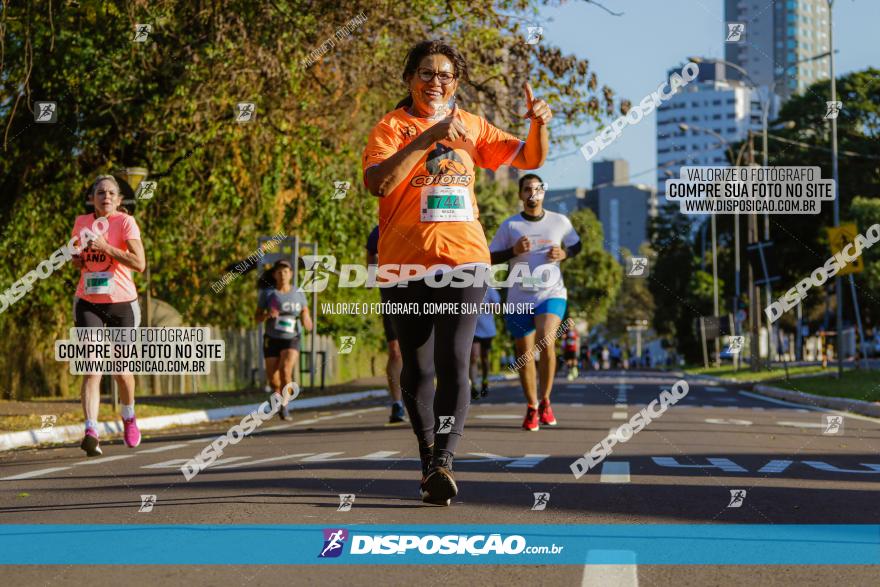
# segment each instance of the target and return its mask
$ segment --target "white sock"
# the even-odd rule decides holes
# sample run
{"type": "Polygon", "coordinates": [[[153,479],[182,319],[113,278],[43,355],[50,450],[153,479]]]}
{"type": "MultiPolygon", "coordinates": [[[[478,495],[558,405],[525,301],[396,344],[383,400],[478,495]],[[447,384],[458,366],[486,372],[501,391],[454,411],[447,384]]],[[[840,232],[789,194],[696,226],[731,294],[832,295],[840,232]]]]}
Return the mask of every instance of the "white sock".
{"type": "Polygon", "coordinates": [[[85,422],[85,428],[87,429],[91,429],[97,432],[98,422],[95,420],[86,419],[85,422]]]}
{"type": "Polygon", "coordinates": [[[134,407],[134,403],[128,405],[121,405],[121,412],[122,418],[127,420],[133,418],[135,415],[134,407]]]}

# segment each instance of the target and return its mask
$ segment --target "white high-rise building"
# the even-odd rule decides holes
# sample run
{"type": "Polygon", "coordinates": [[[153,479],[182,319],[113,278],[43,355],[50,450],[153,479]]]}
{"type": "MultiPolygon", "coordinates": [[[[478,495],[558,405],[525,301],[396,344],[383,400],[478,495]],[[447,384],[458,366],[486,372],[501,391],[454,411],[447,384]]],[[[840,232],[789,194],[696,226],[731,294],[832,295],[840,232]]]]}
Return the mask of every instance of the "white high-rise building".
{"type": "MultiPolygon", "coordinates": [[[[757,85],[770,87],[771,91],[786,99],[795,93],[802,92],[810,85],[819,80],[828,78],[828,61],[824,59],[804,61],[829,51],[827,0],[725,0],[724,6],[726,23],[740,23],[745,25],[740,40],[735,42],[725,42],[725,59],[744,68],[757,85]]],[[[739,73],[732,71],[728,73],[731,79],[739,79],[739,73]]]]}
{"type": "MultiPolygon", "coordinates": [[[[678,178],[681,166],[728,166],[727,147],[746,138],[749,129],[761,133],[761,95],[742,82],[727,79],[724,64],[708,59],[699,64],[699,76],[685,86],[679,88],[669,100],[661,104],[657,111],[657,192],[660,205],[665,205],[665,179],[678,178]],[[688,126],[684,131],[681,127],[682,123],[688,126]]],[[[770,119],[774,118],[779,102],[775,99],[770,111],[770,119]]],[[[680,72],[681,66],[668,73],[680,72]]],[[[756,141],[756,147],[760,149],[760,141],[756,141]]]]}

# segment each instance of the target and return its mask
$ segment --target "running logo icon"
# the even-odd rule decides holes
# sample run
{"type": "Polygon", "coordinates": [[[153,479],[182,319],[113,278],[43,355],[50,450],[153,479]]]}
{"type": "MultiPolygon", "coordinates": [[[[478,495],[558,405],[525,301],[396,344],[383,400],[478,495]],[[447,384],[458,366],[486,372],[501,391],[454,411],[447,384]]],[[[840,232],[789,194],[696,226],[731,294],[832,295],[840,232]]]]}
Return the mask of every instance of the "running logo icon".
{"type": "Polygon", "coordinates": [[[843,416],[833,415],[823,415],[824,425],[823,435],[835,435],[843,433],[844,421],[843,416]]]}
{"type": "Polygon", "coordinates": [[[826,101],[826,113],[823,118],[827,120],[837,119],[840,112],[842,108],[842,101],[826,101]]]}
{"type": "Polygon", "coordinates": [[[331,199],[337,200],[345,198],[347,192],[350,188],[350,182],[344,181],[335,181],[334,184],[335,191],[333,196],[331,199]]]}
{"type": "Polygon", "coordinates": [[[532,507],[532,511],[540,511],[545,510],[548,503],[550,495],[549,492],[536,492],[533,494],[534,498],[534,503],[532,507]]]}
{"type": "Polygon", "coordinates": [[[156,495],[141,495],[142,504],[139,509],[139,513],[148,513],[152,511],[154,506],[156,502],[156,495]]]}
{"type": "Polygon", "coordinates": [[[747,494],[747,490],[738,489],[730,490],[730,501],[727,507],[730,508],[737,508],[741,507],[747,494]]]}
{"type": "Polygon", "coordinates": [[[644,257],[632,257],[627,260],[627,277],[647,277],[648,271],[648,258],[644,257]]]}
{"type": "Polygon", "coordinates": [[[745,23],[727,23],[727,31],[726,42],[740,42],[745,32],[745,23]]]}
{"type": "Polygon", "coordinates": [[[35,122],[40,123],[55,123],[57,120],[57,107],[56,102],[34,102],[34,110],[35,122]]]}
{"type": "Polygon", "coordinates": [[[246,102],[236,104],[236,122],[241,123],[249,123],[253,121],[256,113],[255,110],[255,103],[246,102]]]}
{"type": "Polygon", "coordinates": [[[341,512],[346,512],[351,510],[355,499],[355,494],[339,494],[340,504],[337,510],[341,512]]]}
{"type": "Polygon", "coordinates": [[[319,553],[318,558],[332,558],[339,557],[343,551],[344,544],[348,537],[348,531],[343,529],[323,529],[324,539],[322,551],[319,553]]]}
{"type": "Polygon", "coordinates": [[[41,429],[45,430],[53,428],[57,420],[56,415],[41,415],[41,429]]]}
{"type": "Polygon", "coordinates": [[[452,431],[455,421],[455,416],[438,416],[438,423],[439,425],[436,434],[448,434],[452,431]]]}
{"type": "Polygon", "coordinates": [[[539,43],[542,38],[543,34],[543,27],[527,27],[527,33],[526,44],[533,45],[539,43]]]}
{"type": "Polygon", "coordinates": [[[340,343],[338,351],[338,354],[349,354],[352,352],[354,345],[356,341],[356,337],[352,336],[341,336],[340,339],[340,343]]]}
{"type": "Polygon", "coordinates": [[[142,181],[139,185],[135,193],[135,198],[141,200],[145,200],[152,199],[158,182],[152,181],[142,181]]]}
{"type": "Polygon", "coordinates": [[[744,336],[730,336],[730,342],[727,351],[730,354],[736,354],[740,353],[744,345],[744,336]]]}
{"type": "Polygon", "coordinates": [[[147,41],[150,33],[152,32],[152,24],[135,24],[135,30],[134,35],[132,39],[133,42],[138,42],[143,43],[147,41]]]}
{"type": "Polygon", "coordinates": [[[302,282],[298,289],[303,292],[321,292],[325,290],[329,283],[329,276],[331,272],[335,272],[336,258],[330,255],[304,255],[302,258],[306,269],[304,273],[302,282]]]}

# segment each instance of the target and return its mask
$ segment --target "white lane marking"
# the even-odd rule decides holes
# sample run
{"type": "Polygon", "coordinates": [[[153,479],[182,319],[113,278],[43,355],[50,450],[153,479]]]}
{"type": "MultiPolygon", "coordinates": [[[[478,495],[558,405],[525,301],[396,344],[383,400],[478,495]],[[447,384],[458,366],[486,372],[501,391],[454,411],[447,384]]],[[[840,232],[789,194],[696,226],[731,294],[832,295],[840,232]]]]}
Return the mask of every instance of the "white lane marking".
{"type": "Polygon", "coordinates": [[[627,412],[614,412],[612,415],[612,419],[615,420],[626,420],[628,416],[627,412]]]}
{"type": "Polygon", "coordinates": [[[473,417],[480,419],[487,419],[491,420],[496,419],[519,419],[523,416],[520,415],[508,414],[488,414],[484,415],[477,415],[473,417]]]}
{"type": "Polygon", "coordinates": [[[776,424],[782,426],[794,427],[803,428],[825,428],[824,423],[808,422],[780,421],[777,421],[776,424]]]}
{"type": "Polygon", "coordinates": [[[630,483],[630,466],[628,461],[604,461],[600,476],[600,483],[630,483]]]}
{"type": "Polygon", "coordinates": [[[96,459],[92,459],[73,463],[74,466],[92,465],[99,464],[127,459],[133,457],[134,455],[131,454],[127,455],[119,455],[104,457],[96,459]]]}
{"type": "Polygon", "coordinates": [[[617,403],[613,406],[616,408],[622,408],[626,409],[628,406],[628,404],[626,403],[617,403]]]}
{"type": "Polygon", "coordinates": [[[61,471],[67,470],[71,467],[51,467],[53,468],[48,468],[19,474],[2,478],[0,478],[0,481],[10,481],[27,479],[61,471]]]}
{"type": "Polygon", "coordinates": [[[748,426],[752,425],[752,422],[747,420],[735,419],[712,418],[708,418],[704,420],[706,423],[719,424],[728,424],[744,426],[748,426]]]}
{"type": "Polygon", "coordinates": [[[587,554],[587,564],[585,564],[582,578],[581,587],[638,587],[638,569],[636,561],[635,551],[616,551],[590,550],[587,554]],[[633,561],[625,564],[590,564],[590,560],[603,560],[608,553],[613,553],[615,557],[633,561]]]}
{"type": "Polygon", "coordinates": [[[155,448],[137,451],[136,455],[137,454],[150,454],[168,451],[186,446],[186,443],[181,444],[175,444],[160,446],[155,448]]]}
{"type": "Polygon", "coordinates": [[[204,470],[209,468],[212,469],[219,465],[253,458],[249,456],[237,456],[233,457],[221,458],[206,466],[201,469],[204,470]]]}
{"type": "Polygon", "coordinates": [[[304,462],[320,462],[327,461],[331,460],[331,457],[344,454],[344,452],[325,452],[327,453],[322,453],[309,457],[303,459],[304,462]]]}
{"type": "Polygon", "coordinates": [[[793,411],[802,412],[814,412],[816,411],[830,413],[864,421],[876,423],[880,423],[880,419],[865,416],[849,412],[844,412],[823,407],[809,406],[806,407],[802,404],[794,403],[744,391],[740,391],[739,394],[749,397],[777,404],[797,408],[793,411]]]}
{"type": "Polygon", "coordinates": [[[527,454],[520,458],[509,457],[505,457],[491,453],[467,453],[474,456],[481,457],[477,459],[460,459],[455,461],[458,463],[480,463],[504,461],[511,461],[505,466],[513,468],[532,468],[551,455],[541,454],[527,454]]]}
{"type": "Polygon", "coordinates": [[[261,459],[245,462],[238,462],[233,464],[229,464],[214,468],[218,469],[227,469],[243,467],[272,462],[302,457],[311,455],[315,453],[297,453],[299,454],[286,455],[275,457],[261,459]]]}
{"type": "MultiPolygon", "coordinates": [[[[388,460],[392,456],[399,453],[399,451],[377,451],[358,458],[361,460],[371,460],[369,461],[388,460]]],[[[397,460],[396,458],[391,460],[397,460]]]]}
{"type": "Polygon", "coordinates": [[[526,454],[523,458],[517,459],[511,462],[506,465],[507,468],[533,468],[551,455],[548,454],[526,454]]]}
{"type": "Polygon", "coordinates": [[[172,459],[170,460],[164,461],[157,463],[146,465],[141,466],[142,469],[155,469],[174,468],[178,468],[189,461],[189,459],[172,459]]]}

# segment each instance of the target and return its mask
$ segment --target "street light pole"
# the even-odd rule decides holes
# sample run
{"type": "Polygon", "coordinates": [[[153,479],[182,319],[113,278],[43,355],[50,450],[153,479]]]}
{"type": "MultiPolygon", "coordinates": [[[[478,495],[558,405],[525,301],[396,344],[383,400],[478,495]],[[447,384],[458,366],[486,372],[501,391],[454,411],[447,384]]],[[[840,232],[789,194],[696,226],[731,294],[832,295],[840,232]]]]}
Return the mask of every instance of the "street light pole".
{"type": "MultiPolygon", "coordinates": [[[[840,227],[840,200],[838,158],[837,123],[837,119],[835,115],[831,118],[832,160],[832,177],[835,188],[835,196],[833,204],[833,211],[834,227],[840,227]]],[[[838,274],[835,278],[836,306],[837,353],[838,377],[842,377],[843,369],[842,341],[843,337],[843,311],[842,280],[838,274]]],[[[831,86],[831,101],[836,103],[836,84],[834,64],[833,27],[833,0],[827,0],[828,6],[828,12],[829,55],[831,86]]]]}

